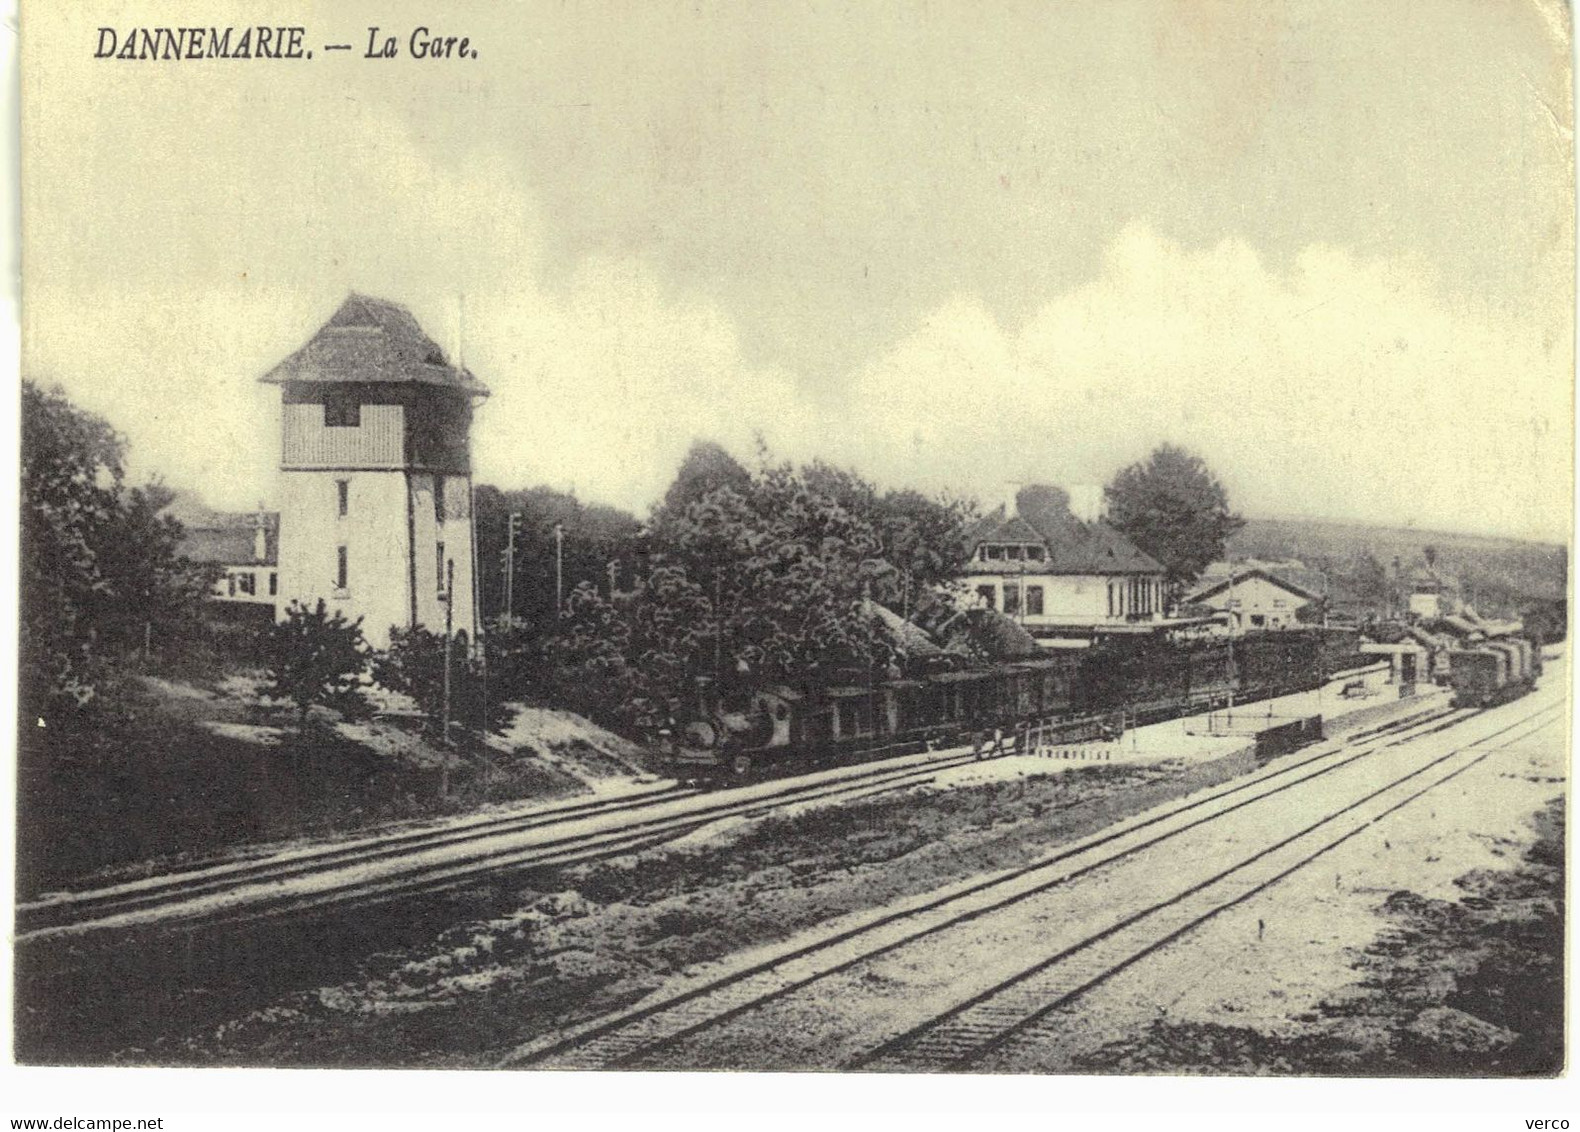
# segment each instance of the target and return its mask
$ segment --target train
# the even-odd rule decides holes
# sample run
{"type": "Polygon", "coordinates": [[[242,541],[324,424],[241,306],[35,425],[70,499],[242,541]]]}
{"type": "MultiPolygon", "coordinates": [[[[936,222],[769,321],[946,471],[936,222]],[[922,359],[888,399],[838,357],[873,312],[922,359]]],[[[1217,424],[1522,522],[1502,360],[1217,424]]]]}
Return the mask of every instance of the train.
{"type": "Polygon", "coordinates": [[[1280,631],[1237,638],[1174,643],[1119,640],[1069,652],[902,678],[882,678],[803,690],[781,685],[723,687],[707,679],[697,681],[694,702],[676,706],[675,719],[660,740],[679,779],[705,784],[970,743],[995,729],[1009,736],[1035,728],[1046,743],[1069,744],[1108,738],[1129,727],[1225,706],[1235,700],[1260,699],[1316,687],[1333,671],[1332,656],[1321,631],[1280,631]]]}
{"type": "Polygon", "coordinates": [[[1541,640],[1518,635],[1505,635],[1488,639],[1477,644],[1448,651],[1448,682],[1452,690],[1454,705],[1458,707],[1489,707],[1516,699],[1532,690],[1543,669],[1541,640]]]}

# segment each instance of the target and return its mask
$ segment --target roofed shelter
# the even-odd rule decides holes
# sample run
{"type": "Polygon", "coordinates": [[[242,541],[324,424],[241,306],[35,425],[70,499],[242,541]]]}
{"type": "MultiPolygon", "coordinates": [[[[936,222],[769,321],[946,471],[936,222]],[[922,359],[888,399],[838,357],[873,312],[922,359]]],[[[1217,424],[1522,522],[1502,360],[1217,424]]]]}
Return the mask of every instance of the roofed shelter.
{"type": "Polygon", "coordinates": [[[1227,577],[1219,577],[1202,585],[1184,599],[1185,604],[1206,606],[1226,615],[1230,631],[1237,634],[1249,631],[1293,629],[1301,625],[1299,614],[1302,609],[1321,606],[1323,596],[1282,576],[1260,567],[1235,570],[1227,577]]]}

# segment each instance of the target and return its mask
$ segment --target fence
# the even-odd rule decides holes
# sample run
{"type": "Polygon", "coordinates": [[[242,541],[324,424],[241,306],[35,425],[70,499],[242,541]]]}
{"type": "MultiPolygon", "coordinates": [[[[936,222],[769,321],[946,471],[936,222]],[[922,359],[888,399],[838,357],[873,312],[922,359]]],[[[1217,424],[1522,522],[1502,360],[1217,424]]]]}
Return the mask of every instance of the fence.
{"type": "Polygon", "coordinates": [[[1114,712],[1101,715],[1072,719],[1044,719],[1031,724],[1017,738],[1017,749],[1039,757],[1098,761],[1109,761],[1128,727],[1124,712],[1114,712]]]}

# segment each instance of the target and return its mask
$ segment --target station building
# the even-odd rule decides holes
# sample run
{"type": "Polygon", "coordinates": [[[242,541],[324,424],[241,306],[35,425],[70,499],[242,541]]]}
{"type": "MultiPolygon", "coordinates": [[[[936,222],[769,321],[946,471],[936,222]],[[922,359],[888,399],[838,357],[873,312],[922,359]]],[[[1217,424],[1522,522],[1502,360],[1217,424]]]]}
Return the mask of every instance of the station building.
{"type": "Polygon", "coordinates": [[[1011,493],[1005,503],[969,527],[965,535],[969,556],[960,581],[971,604],[996,610],[1010,617],[1045,646],[1079,646],[1104,635],[1146,634],[1177,626],[1175,619],[1165,619],[1164,567],[1095,515],[1093,495],[1085,494],[1079,515],[1070,506],[1071,495],[1055,487],[1032,485],[1011,493]]]}
{"type": "Polygon", "coordinates": [[[1250,631],[1295,629],[1302,627],[1301,610],[1319,614],[1323,599],[1321,594],[1280,574],[1259,566],[1233,569],[1226,575],[1210,573],[1204,575],[1196,590],[1185,597],[1182,604],[1208,607],[1220,614],[1230,633],[1237,635],[1250,631]]]}

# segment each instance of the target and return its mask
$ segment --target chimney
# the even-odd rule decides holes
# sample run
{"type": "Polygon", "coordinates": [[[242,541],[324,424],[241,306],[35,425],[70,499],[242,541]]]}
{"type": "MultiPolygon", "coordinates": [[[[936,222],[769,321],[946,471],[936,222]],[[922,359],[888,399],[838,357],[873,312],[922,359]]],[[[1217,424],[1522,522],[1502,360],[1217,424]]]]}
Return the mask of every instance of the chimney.
{"type": "Polygon", "coordinates": [[[262,563],[267,559],[267,543],[265,525],[266,521],[261,503],[254,521],[254,553],[255,561],[262,563]]]}
{"type": "Polygon", "coordinates": [[[1103,489],[1100,485],[1084,484],[1071,487],[1068,492],[1070,510],[1076,519],[1087,524],[1098,522],[1102,518],[1103,506],[1103,489]]]}
{"type": "Polygon", "coordinates": [[[1005,499],[1005,520],[1013,519],[1018,516],[1018,494],[1021,484],[1013,481],[1007,484],[1005,499]]]}

